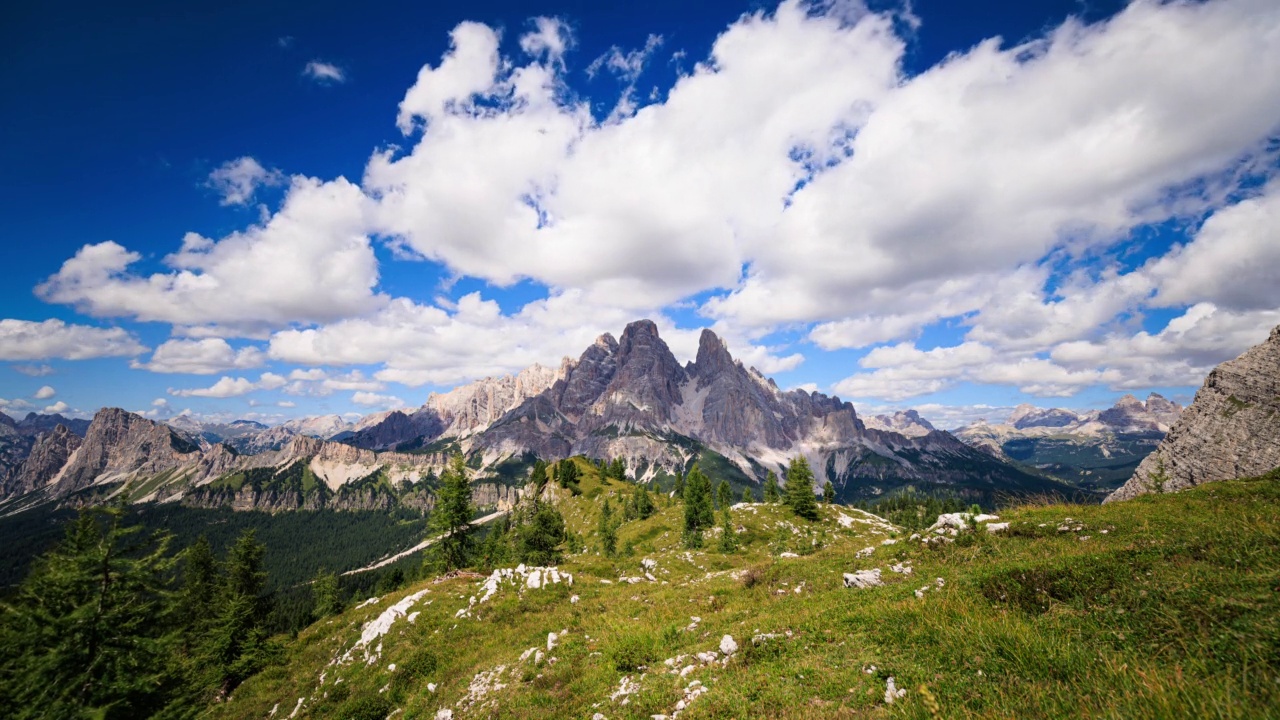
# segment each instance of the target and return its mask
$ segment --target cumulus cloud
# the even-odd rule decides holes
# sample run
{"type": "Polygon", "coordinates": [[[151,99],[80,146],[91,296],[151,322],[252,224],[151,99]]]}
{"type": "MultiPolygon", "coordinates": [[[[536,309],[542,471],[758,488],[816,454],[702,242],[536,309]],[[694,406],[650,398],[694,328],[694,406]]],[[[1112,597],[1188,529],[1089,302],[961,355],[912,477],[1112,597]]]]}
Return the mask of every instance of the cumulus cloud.
{"type": "Polygon", "coordinates": [[[347,80],[346,72],[340,67],[334,64],[318,60],[313,60],[305,64],[302,75],[320,84],[341,84],[347,80]]]}
{"type": "Polygon", "coordinates": [[[45,400],[54,397],[57,393],[55,389],[52,386],[46,385],[40,388],[34,393],[32,397],[38,400],[45,400]]]}
{"type": "Polygon", "coordinates": [[[225,163],[210,173],[206,184],[221,195],[221,205],[246,205],[252,201],[258,188],[262,186],[275,186],[283,184],[287,178],[278,170],[265,168],[254,158],[246,156],[225,163]]]}
{"type": "Polygon", "coordinates": [[[0,360],[40,360],[53,358],[79,360],[106,357],[125,357],[138,355],[148,350],[133,335],[121,328],[104,328],[66,323],[61,320],[54,319],[38,322],[3,318],[0,322],[0,360]]]}
{"type": "Polygon", "coordinates": [[[251,381],[243,377],[234,378],[226,376],[221,378],[211,386],[206,388],[178,389],[169,389],[169,393],[175,396],[184,397],[225,398],[242,396],[260,390],[272,390],[281,388],[287,383],[286,378],[280,375],[268,372],[261,375],[257,381],[251,381]]]}
{"type": "Polygon", "coordinates": [[[254,346],[246,346],[237,351],[221,338],[206,338],[201,340],[179,339],[170,339],[156,348],[147,363],[133,361],[130,367],[161,373],[212,374],[228,370],[254,368],[263,364],[265,356],[262,350],[254,346]]]}
{"type": "Polygon", "coordinates": [[[397,397],[386,395],[381,395],[370,392],[361,391],[353,393],[351,400],[353,403],[364,406],[381,408],[386,409],[393,409],[406,407],[404,401],[397,397]]]}
{"type": "Polygon", "coordinates": [[[295,322],[323,322],[375,309],[386,300],[372,291],[378,280],[378,266],[365,229],[366,198],[359,188],[343,179],[327,182],[295,176],[281,209],[265,222],[215,241],[190,232],[184,237],[180,250],[163,259],[171,271],[142,276],[129,270],[142,256],[112,241],[83,246],[60,270],[35,289],[38,296],[49,302],[70,304],[95,316],[122,316],[183,326],[220,325],[224,332],[246,334],[295,322]]]}
{"type": "Polygon", "coordinates": [[[45,414],[59,414],[67,412],[71,409],[69,405],[61,400],[51,405],[45,407],[42,411],[45,414]]]}
{"type": "MultiPolygon", "coordinates": [[[[627,89],[609,116],[565,85],[573,36],[561,20],[536,17],[518,41],[520,55],[504,55],[499,30],[479,23],[459,23],[442,58],[423,66],[395,112],[405,147],[378,149],[367,162],[361,185],[293,178],[283,207],[263,223],[217,241],[190,234],[163,273],[141,274],[138,255],[113,242],[85,246],[37,291],[41,297],[99,315],[168,322],[190,337],[270,336],[269,357],[310,366],[377,365],[372,381],[447,384],[575,354],[599,332],[644,315],[656,318],[678,355],[696,346],[696,331],[675,330],[662,311],[689,299],[742,356],[768,373],[795,368],[804,356],[758,342],[778,329],[795,330],[822,350],[874,347],[858,373],[836,384],[839,393],[893,400],[944,390],[961,382],[1008,385],[1042,396],[1160,381],[1195,382],[1207,359],[1243,349],[1237,343],[1264,332],[1280,303],[1277,181],[1272,181],[1280,114],[1280,6],[1268,0],[1134,1],[1105,22],[1071,20],[1017,45],[988,39],[915,76],[903,71],[911,14],[872,13],[859,4],[786,2],[740,17],[715,39],[710,54],[663,92],[635,101],[634,84],[663,47],[658,35],[636,50],[611,49],[587,70],[615,73],[627,89]],[[479,293],[437,303],[381,296],[370,236],[385,237],[401,257],[435,260],[450,274],[504,286],[527,279],[546,287],[546,296],[508,314],[479,293]],[[1192,240],[1134,268],[1135,229],[1172,220],[1192,226],[1205,219],[1192,240]],[[914,342],[940,321],[968,330],[955,346],[922,350],[914,342]],[[1188,313],[1161,333],[1137,332],[1146,308],[1173,308],[1188,313]],[[1103,353],[1124,351],[1167,359],[1160,373],[1103,353]]],[[[290,379],[300,392],[326,392],[326,376],[290,379]]],[[[245,203],[262,181],[227,185],[245,203]]]]}

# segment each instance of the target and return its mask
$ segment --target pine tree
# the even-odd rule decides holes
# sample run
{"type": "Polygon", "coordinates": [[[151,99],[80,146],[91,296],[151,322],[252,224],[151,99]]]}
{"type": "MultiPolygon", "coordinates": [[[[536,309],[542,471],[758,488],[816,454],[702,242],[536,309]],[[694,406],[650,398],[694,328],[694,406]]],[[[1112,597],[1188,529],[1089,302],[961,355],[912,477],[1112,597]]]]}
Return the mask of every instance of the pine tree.
{"type": "Polygon", "coordinates": [[[741,502],[746,503],[755,503],[755,498],[752,491],[750,487],[744,487],[742,493],[741,502]]]}
{"type": "Polygon", "coordinates": [[[686,482],[685,477],[681,472],[677,471],[673,488],[673,496],[674,498],[683,500],[685,486],[686,482]]]}
{"type": "Polygon", "coordinates": [[[693,548],[702,547],[702,530],[713,525],[714,517],[712,509],[710,481],[697,465],[693,465],[687,477],[684,489],[685,515],[684,538],[686,547],[693,548]]]}
{"type": "Polygon", "coordinates": [[[829,505],[834,501],[835,497],[834,487],[830,481],[826,481],[823,486],[823,495],[825,504],[829,505]]]}
{"type": "Polygon", "coordinates": [[[726,480],[721,480],[717,488],[716,498],[719,509],[723,510],[728,508],[732,503],[732,493],[730,485],[726,480]]]}
{"type": "Polygon", "coordinates": [[[246,530],[228,552],[216,600],[217,612],[211,621],[197,654],[197,661],[204,671],[204,685],[222,698],[245,679],[270,662],[280,650],[269,642],[265,624],[271,607],[265,594],[266,576],[262,563],[267,548],[257,541],[254,530],[246,530]]]}
{"type": "Polygon", "coordinates": [[[547,465],[543,460],[539,459],[534,464],[529,481],[536,486],[539,491],[546,485],[548,480],[547,475],[547,465]]]}
{"type": "Polygon", "coordinates": [[[764,488],[764,503],[778,503],[780,500],[780,495],[777,475],[772,470],[768,470],[764,488]]]}
{"type": "Polygon", "coordinates": [[[443,535],[436,544],[435,557],[443,570],[448,571],[464,567],[468,561],[472,543],[471,532],[473,528],[470,522],[474,514],[470,488],[462,455],[456,453],[442,476],[436,504],[431,516],[432,528],[443,535]]]}
{"type": "Polygon", "coordinates": [[[311,585],[313,600],[313,614],[316,619],[320,619],[341,613],[343,609],[343,605],[339,590],[339,580],[336,573],[322,569],[318,572],[311,585]]]}
{"type": "Polygon", "coordinates": [[[559,546],[567,540],[565,524],[562,514],[552,505],[540,502],[535,504],[535,509],[529,522],[517,529],[518,549],[517,555],[519,562],[535,565],[550,565],[558,563],[561,557],[559,546]]]}
{"type": "Polygon", "coordinates": [[[610,557],[615,556],[617,549],[617,527],[614,523],[612,510],[609,499],[606,498],[602,507],[599,519],[598,528],[602,550],[605,556],[610,557]]]}
{"type": "Polygon", "coordinates": [[[719,541],[719,547],[720,551],[727,554],[735,551],[738,545],[729,507],[727,505],[722,508],[721,515],[721,533],[719,541]]]}
{"type": "Polygon", "coordinates": [[[814,477],[806,459],[803,455],[799,455],[791,461],[787,474],[786,494],[787,503],[797,515],[805,519],[814,520],[818,519],[818,511],[813,488],[814,477]]]}
{"type": "Polygon", "coordinates": [[[637,519],[644,519],[653,515],[656,511],[656,507],[648,490],[643,486],[637,485],[633,492],[632,503],[635,513],[637,519]]]}
{"type": "Polygon", "coordinates": [[[177,560],[168,555],[169,536],[137,537],[142,527],[123,525],[123,507],[83,509],[62,543],[40,559],[12,597],[0,607],[0,716],[15,719],[61,717],[133,718],[150,716],[162,708],[180,680],[171,658],[178,641],[171,593],[168,588],[177,560]]]}

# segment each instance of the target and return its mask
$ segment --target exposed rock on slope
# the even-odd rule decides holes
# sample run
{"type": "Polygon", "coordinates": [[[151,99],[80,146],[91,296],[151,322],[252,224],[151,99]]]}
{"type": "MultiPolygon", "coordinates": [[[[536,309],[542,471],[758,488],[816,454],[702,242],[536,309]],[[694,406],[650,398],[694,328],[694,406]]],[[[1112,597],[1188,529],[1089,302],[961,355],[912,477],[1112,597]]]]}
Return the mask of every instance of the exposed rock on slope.
{"type": "Polygon", "coordinates": [[[89,426],[84,442],[70,456],[66,464],[51,481],[55,496],[64,496],[100,482],[125,479],[136,474],[155,475],[183,465],[198,463],[202,456],[199,446],[180,435],[173,429],[117,408],[99,410],[89,426]]]}
{"type": "Polygon", "coordinates": [[[12,490],[12,494],[23,494],[42,487],[55,477],[68,460],[83,443],[82,439],[63,425],[57,425],[53,430],[39,436],[17,474],[12,490]]]}
{"type": "Polygon", "coordinates": [[[1131,479],[1109,497],[1108,501],[1128,499],[1148,492],[1170,492],[1209,482],[1263,474],[1280,466],[1280,327],[1276,327],[1266,341],[1233,360],[1223,363],[1210,373],[1193,401],[1156,450],[1141,463],[1131,479]]]}

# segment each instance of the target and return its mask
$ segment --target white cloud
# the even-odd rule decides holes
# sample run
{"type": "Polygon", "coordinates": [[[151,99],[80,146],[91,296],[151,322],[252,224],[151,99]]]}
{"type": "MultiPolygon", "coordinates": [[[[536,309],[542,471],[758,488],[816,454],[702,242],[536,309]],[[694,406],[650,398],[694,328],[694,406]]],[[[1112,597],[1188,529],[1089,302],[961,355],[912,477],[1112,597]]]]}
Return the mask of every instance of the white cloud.
{"type": "Polygon", "coordinates": [[[312,60],[305,65],[302,74],[306,77],[315,81],[320,84],[343,83],[347,80],[346,72],[340,67],[334,64],[318,60],[312,60]]]}
{"type": "Polygon", "coordinates": [[[59,401],[51,405],[47,406],[42,410],[43,414],[57,414],[64,413],[70,410],[70,406],[66,403],[62,401],[59,401]]]}
{"type": "Polygon", "coordinates": [[[1198,302],[1209,302],[1226,309],[1246,311],[1280,309],[1280,180],[1273,180],[1259,195],[1214,213],[1198,231],[1193,241],[1184,247],[1177,248],[1153,264],[1147,271],[1160,286],[1156,301],[1159,305],[1174,306],[1198,302]]]}
{"type": "Polygon", "coordinates": [[[292,401],[279,401],[276,406],[283,408],[296,408],[296,403],[292,401]]]}
{"type": "Polygon", "coordinates": [[[53,367],[47,364],[21,364],[12,366],[15,371],[31,377],[42,377],[54,374],[55,371],[53,367]]]}
{"type": "Polygon", "coordinates": [[[228,370],[254,368],[263,364],[266,355],[256,346],[246,346],[236,351],[226,341],[219,338],[206,338],[199,340],[171,339],[157,347],[147,363],[133,361],[130,367],[163,373],[213,374],[228,370]]]}
{"type": "Polygon", "coordinates": [[[563,66],[563,55],[574,44],[571,29],[562,21],[557,18],[537,17],[530,21],[535,30],[522,35],[519,42],[522,50],[527,54],[537,58],[545,56],[549,62],[557,63],[563,66]]]}
{"type": "Polygon", "coordinates": [[[254,158],[246,156],[225,163],[211,172],[208,178],[207,185],[217,191],[221,196],[221,205],[246,205],[252,201],[258,188],[262,186],[277,186],[283,184],[287,178],[278,170],[265,168],[254,158]]]}
{"type": "Polygon", "coordinates": [[[46,385],[40,388],[33,394],[32,398],[39,400],[45,400],[54,397],[57,393],[55,389],[52,386],[46,385]]]}
{"type": "Polygon", "coordinates": [[[143,276],[128,270],[142,256],[112,241],[83,246],[58,272],[36,288],[37,295],[45,301],[75,305],[80,311],[99,316],[127,316],[143,321],[160,321],[182,326],[219,325],[226,333],[250,333],[295,322],[323,322],[375,309],[386,300],[372,291],[378,280],[378,265],[366,233],[366,198],[357,187],[342,179],[326,182],[295,176],[281,210],[265,222],[216,241],[188,232],[179,251],[164,258],[172,271],[143,276]]]}
{"type": "Polygon", "coordinates": [[[134,356],[147,350],[134,336],[121,328],[101,328],[83,325],[68,324],[60,320],[54,319],[38,322],[3,318],[0,322],[0,360],[26,361],[53,358],[79,360],[103,357],[121,357],[134,356]]]}
{"type": "Polygon", "coordinates": [[[353,403],[364,406],[375,407],[386,409],[393,409],[406,407],[404,401],[397,397],[386,395],[381,395],[370,392],[361,391],[353,393],[351,399],[353,403]]]}
{"type": "Polygon", "coordinates": [[[288,381],[282,376],[270,372],[261,374],[258,381],[251,381],[243,377],[235,378],[224,376],[208,388],[178,389],[169,389],[169,393],[175,396],[184,397],[226,398],[242,396],[255,391],[280,389],[288,381]]]}

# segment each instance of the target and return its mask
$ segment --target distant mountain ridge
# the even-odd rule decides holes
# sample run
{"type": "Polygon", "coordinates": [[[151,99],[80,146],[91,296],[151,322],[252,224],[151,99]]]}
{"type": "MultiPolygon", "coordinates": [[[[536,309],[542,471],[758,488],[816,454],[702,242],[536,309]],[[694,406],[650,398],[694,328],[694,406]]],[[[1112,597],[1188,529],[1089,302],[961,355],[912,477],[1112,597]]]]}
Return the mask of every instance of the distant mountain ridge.
{"type": "MultiPolygon", "coordinates": [[[[30,466],[12,472],[4,494],[62,499],[108,497],[124,492],[131,501],[176,501],[274,510],[304,507],[369,507],[408,503],[420,508],[429,506],[429,489],[452,451],[464,452],[476,479],[492,478],[498,486],[520,486],[534,459],[555,460],[575,455],[625,462],[627,474],[642,481],[667,483],[694,463],[739,487],[760,485],[769,469],[783,476],[786,464],[796,455],[805,455],[816,472],[815,493],[828,480],[843,499],[875,496],[900,487],[941,488],[976,497],[1013,492],[1070,491],[1069,487],[1032,473],[969,446],[914,415],[898,425],[909,434],[863,422],[851,404],[819,393],[780,390],[777,384],[733,358],[724,342],[709,329],[702,332],[695,361],[680,365],[650,320],[630,323],[618,339],[604,333],[575,360],[567,359],[556,369],[535,365],[515,375],[482,380],[431,396],[418,410],[383,412],[353,424],[334,416],[301,419],[272,428],[248,420],[206,425],[183,416],[161,424],[116,408],[98,411],[81,441],[65,432],[49,436],[30,466]]],[[[496,491],[494,502],[514,501],[496,491]]]]}
{"type": "Polygon", "coordinates": [[[1004,422],[996,424],[979,421],[959,429],[954,434],[963,441],[994,456],[1031,465],[1062,479],[1091,489],[1110,491],[1122,484],[1145,457],[1152,452],[1183,412],[1182,406],[1152,392],[1145,402],[1130,394],[1123,395],[1112,408],[1081,412],[1061,408],[1041,408],[1028,404],[1019,405],[1004,422]]]}

